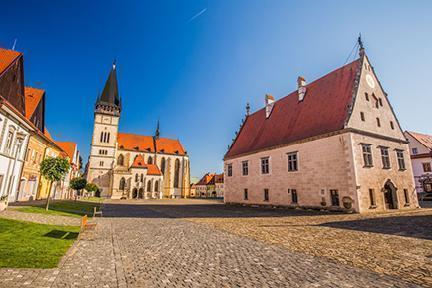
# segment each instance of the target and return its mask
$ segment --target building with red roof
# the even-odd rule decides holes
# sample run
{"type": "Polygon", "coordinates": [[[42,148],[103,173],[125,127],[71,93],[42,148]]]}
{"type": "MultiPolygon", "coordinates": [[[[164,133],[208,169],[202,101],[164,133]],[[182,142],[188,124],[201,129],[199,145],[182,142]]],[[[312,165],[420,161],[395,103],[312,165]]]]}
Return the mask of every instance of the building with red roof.
{"type": "Polygon", "coordinates": [[[224,157],[225,173],[225,203],[234,203],[312,207],[319,209],[348,210],[365,213],[395,209],[412,209],[418,207],[407,142],[386,93],[383,89],[361,45],[359,58],[308,84],[303,76],[297,79],[297,90],[276,101],[272,95],[266,95],[264,107],[253,113],[249,114],[249,105],[241,127],[224,157]]]}
{"type": "Polygon", "coordinates": [[[224,194],[224,178],[223,174],[210,173],[206,173],[198,182],[194,184],[195,192],[195,197],[206,198],[223,198],[224,194]]]}
{"type": "Polygon", "coordinates": [[[409,140],[409,145],[413,170],[417,193],[423,194],[426,193],[432,193],[432,135],[428,135],[416,132],[410,131],[405,131],[405,137],[409,140]]]}
{"type": "Polygon", "coordinates": [[[185,197],[189,195],[190,185],[189,158],[185,149],[178,139],[172,139],[160,136],[159,123],[153,136],[119,132],[118,128],[122,106],[121,99],[119,95],[116,68],[114,63],[107,80],[102,93],[97,99],[95,107],[94,130],[91,145],[91,150],[87,167],[87,180],[96,184],[101,188],[102,196],[116,199],[123,198],[159,198],[163,197],[174,198],[185,197]]]}

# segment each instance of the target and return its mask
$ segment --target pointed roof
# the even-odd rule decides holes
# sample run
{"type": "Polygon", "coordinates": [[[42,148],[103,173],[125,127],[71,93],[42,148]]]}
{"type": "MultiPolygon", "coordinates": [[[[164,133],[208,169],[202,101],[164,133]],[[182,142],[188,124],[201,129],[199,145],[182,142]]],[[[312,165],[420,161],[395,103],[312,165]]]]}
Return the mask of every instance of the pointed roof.
{"type": "Polygon", "coordinates": [[[72,163],[74,159],[75,151],[76,153],[77,144],[72,142],[65,142],[55,141],[56,144],[68,155],[70,163],[72,163]]]}
{"type": "Polygon", "coordinates": [[[186,152],[183,147],[179,140],[177,140],[166,138],[162,138],[154,139],[154,137],[150,136],[139,135],[127,133],[118,133],[117,139],[118,143],[119,149],[124,150],[134,150],[146,152],[155,152],[155,145],[158,153],[172,154],[179,155],[186,155],[186,152]]]}
{"type": "Polygon", "coordinates": [[[29,87],[25,87],[25,118],[30,119],[39,104],[45,93],[46,92],[42,89],[35,88],[29,87]]]}
{"type": "Polygon", "coordinates": [[[101,104],[113,106],[118,106],[116,107],[121,108],[121,101],[118,92],[118,84],[116,72],[116,65],[117,64],[113,63],[112,68],[110,72],[107,80],[104,87],[102,94],[98,97],[97,104],[101,104]]]}
{"type": "Polygon", "coordinates": [[[304,100],[299,103],[298,96],[298,91],[296,90],[279,100],[274,102],[274,107],[272,113],[269,118],[265,117],[265,107],[248,116],[242,126],[236,138],[226,154],[225,159],[270,148],[288,144],[297,141],[333,132],[344,129],[346,120],[349,115],[349,107],[353,100],[353,90],[358,70],[361,68],[361,58],[335,70],[305,86],[307,91],[304,100]]]}
{"type": "Polygon", "coordinates": [[[137,155],[139,156],[136,156],[132,165],[131,164],[131,168],[140,168],[147,169],[147,175],[162,175],[161,171],[160,170],[157,165],[153,164],[146,164],[142,155],[137,155]]]}
{"type": "Polygon", "coordinates": [[[416,132],[410,131],[405,131],[421,144],[427,148],[431,150],[432,150],[432,136],[416,132]]]}
{"type": "Polygon", "coordinates": [[[22,54],[13,50],[3,49],[5,48],[0,48],[0,74],[3,72],[22,54]]]}

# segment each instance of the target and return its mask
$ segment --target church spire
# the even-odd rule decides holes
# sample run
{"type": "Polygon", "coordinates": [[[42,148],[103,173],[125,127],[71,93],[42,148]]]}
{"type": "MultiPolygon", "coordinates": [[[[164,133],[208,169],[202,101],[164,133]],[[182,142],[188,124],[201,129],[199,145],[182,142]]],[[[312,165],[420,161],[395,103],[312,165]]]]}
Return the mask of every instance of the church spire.
{"type": "Polygon", "coordinates": [[[160,122],[158,119],[157,123],[157,127],[156,128],[154,137],[157,139],[159,139],[160,135],[160,122]]]}
{"type": "Polygon", "coordinates": [[[99,105],[97,104],[112,106],[121,110],[121,101],[118,92],[118,85],[116,71],[116,62],[114,59],[111,70],[108,77],[101,95],[100,96],[97,101],[96,105],[99,105]]]}

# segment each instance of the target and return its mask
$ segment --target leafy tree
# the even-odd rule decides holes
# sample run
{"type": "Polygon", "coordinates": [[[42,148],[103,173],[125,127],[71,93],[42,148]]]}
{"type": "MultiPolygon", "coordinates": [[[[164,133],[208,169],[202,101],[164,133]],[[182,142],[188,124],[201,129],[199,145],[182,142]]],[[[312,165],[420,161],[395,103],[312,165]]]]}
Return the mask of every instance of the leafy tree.
{"type": "Polygon", "coordinates": [[[49,204],[52,186],[53,182],[56,182],[62,180],[66,174],[67,174],[71,167],[69,161],[66,159],[58,157],[54,158],[55,157],[47,157],[41,162],[40,167],[40,172],[42,176],[46,178],[49,182],[49,189],[47,198],[46,203],[46,210],[50,209],[49,208],[49,204]]]}
{"type": "Polygon", "coordinates": [[[90,192],[94,192],[98,191],[99,187],[96,184],[92,183],[87,183],[85,187],[85,189],[86,191],[92,193],[90,192]]]}
{"type": "Polygon", "coordinates": [[[80,196],[80,191],[86,187],[87,183],[86,179],[82,177],[78,177],[71,179],[69,187],[77,191],[80,196]]]}

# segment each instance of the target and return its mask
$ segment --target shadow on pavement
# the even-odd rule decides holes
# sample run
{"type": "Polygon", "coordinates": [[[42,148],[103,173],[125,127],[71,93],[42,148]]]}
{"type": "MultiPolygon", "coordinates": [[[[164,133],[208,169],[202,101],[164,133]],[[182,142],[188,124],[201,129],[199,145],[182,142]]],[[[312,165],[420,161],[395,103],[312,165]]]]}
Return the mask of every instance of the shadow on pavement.
{"type": "Polygon", "coordinates": [[[407,215],[403,216],[396,216],[373,218],[362,220],[357,220],[324,223],[317,226],[322,226],[343,229],[384,234],[409,237],[430,240],[432,240],[432,217],[427,215],[407,215]]]}

